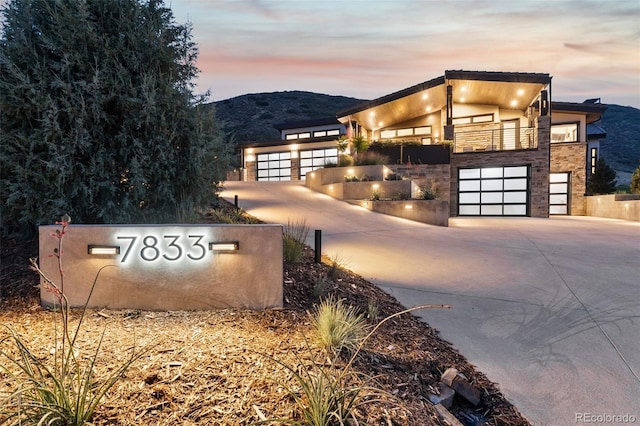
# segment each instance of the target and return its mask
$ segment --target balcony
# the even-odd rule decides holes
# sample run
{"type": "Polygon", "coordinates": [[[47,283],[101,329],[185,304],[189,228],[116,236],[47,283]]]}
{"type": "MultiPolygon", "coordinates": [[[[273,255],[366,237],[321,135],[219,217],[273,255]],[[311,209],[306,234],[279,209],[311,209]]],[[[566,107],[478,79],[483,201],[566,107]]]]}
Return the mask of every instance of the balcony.
{"type": "Polygon", "coordinates": [[[497,129],[487,129],[471,131],[454,132],[453,153],[459,153],[498,151],[521,150],[537,149],[537,133],[534,128],[501,128],[497,129]]]}

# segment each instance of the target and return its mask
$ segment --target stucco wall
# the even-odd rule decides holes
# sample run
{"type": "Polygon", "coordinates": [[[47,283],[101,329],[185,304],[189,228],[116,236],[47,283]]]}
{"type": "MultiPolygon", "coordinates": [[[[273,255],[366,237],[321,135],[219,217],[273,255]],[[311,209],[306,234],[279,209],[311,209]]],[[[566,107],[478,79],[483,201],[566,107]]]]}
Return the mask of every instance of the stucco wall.
{"type": "Polygon", "coordinates": [[[612,195],[605,195],[589,196],[585,197],[586,201],[586,215],[599,217],[619,219],[640,222],[640,195],[610,194],[612,195]]]}
{"type": "Polygon", "coordinates": [[[575,143],[555,143],[551,144],[551,158],[550,173],[571,172],[570,202],[570,215],[584,215],[586,210],[585,202],[586,182],[587,147],[586,143],[573,142],[575,143]]]}
{"type": "MultiPolygon", "coordinates": [[[[87,300],[96,274],[100,271],[88,307],[95,308],[158,310],[203,310],[217,308],[234,308],[261,309],[283,307],[282,279],[283,263],[282,225],[155,225],[145,226],[123,225],[71,225],[63,239],[63,266],[65,274],[64,291],[71,306],[82,306],[87,300]],[[89,255],[87,247],[91,244],[119,246],[121,252],[116,255],[89,255]],[[235,251],[217,252],[209,250],[209,242],[238,241],[239,249],[235,251]]],[[[39,231],[39,263],[44,273],[59,283],[57,257],[49,257],[59,241],[50,235],[60,226],[40,226],[39,231]]],[[[51,305],[55,300],[53,294],[42,288],[41,299],[42,305],[51,305]]]]}
{"type": "Polygon", "coordinates": [[[411,220],[438,226],[448,226],[449,210],[449,202],[442,200],[399,200],[397,201],[370,201],[352,202],[352,204],[356,204],[375,212],[386,214],[411,220]]]}

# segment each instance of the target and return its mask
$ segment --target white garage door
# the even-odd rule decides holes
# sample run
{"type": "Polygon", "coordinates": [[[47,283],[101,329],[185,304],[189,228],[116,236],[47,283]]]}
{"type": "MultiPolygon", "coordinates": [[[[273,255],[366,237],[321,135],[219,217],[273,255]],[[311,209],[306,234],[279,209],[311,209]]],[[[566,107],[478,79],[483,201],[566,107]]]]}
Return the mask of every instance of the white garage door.
{"type": "Polygon", "coordinates": [[[569,197],[570,177],[570,173],[563,172],[565,173],[551,173],[549,176],[549,213],[552,215],[565,215],[569,214],[569,197]]]}
{"type": "Polygon", "coordinates": [[[257,154],[257,181],[287,181],[291,180],[291,152],[277,152],[273,153],[257,154]]]}
{"type": "Polygon", "coordinates": [[[304,180],[307,173],[322,167],[326,164],[330,163],[334,164],[338,164],[338,152],[337,148],[328,148],[324,149],[305,150],[300,151],[300,179],[304,180]]]}
{"type": "Polygon", "coordinates": [[[458,169],[458,215],[463,216],[527,216],[529,212],[529,166],[508,166],[458,169]]]}

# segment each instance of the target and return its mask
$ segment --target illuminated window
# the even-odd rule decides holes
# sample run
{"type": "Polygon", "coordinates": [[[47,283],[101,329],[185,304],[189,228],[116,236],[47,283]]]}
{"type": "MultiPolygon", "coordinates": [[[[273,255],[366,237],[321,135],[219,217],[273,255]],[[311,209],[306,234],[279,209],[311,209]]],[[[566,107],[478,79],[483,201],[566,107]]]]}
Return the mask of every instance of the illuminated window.
{"type": "Polygon", "coordinates": [[[452,122],[454,125],[469,124],[474,124],[492,122],[495,120],[493,114],[483,114],[481,115],[469,116],[465,117],[461,117],[453,118],[452,122]]]}
{"type": "Polygon", "coordinates": [[[597,153],[598,149],[594,147],[595,148],[591,148],[591,157],[590,161],[591,169],[591,174],[595,174],[596,173],[597,157],[597,153]]]}
{"type": "Polygon", "coordinates": [[[431,135],[431,126],[421,126],[423,127],[409,128],[394,129],[380,130],[380,137],[383,139],[387,139],[399,137],[404,137],[418,135],[431,135]]]}
{"type": "Polygon", "coordinates": [[[578,123],[568,123],[566,124],[557,124],[551,126],[551,143],[576,142],[578,141],[578,123]]]}

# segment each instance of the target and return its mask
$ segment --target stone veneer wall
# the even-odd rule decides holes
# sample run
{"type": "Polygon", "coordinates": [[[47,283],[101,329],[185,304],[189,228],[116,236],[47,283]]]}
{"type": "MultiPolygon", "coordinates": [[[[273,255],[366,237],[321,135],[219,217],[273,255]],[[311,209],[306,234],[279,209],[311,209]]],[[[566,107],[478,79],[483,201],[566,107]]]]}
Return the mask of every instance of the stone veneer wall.
{"type": "Polygon", "coordinates": [[[412,180],[421,188],[425,187],[434,191],[439,195],[438,199],[449,201],[450,181],[450,164],[413,164],[411,165],[389,165],[388,167],[395,173],[412,180]]]}
{"type": "Polygon", "coordinates": [[[571,176],[570,181],[571,185],[570,190],[570,215],[586,215],[586,203],[585,199],[586,187],[587,143],[572,142],[570,143],[555,143],[551,144],[551,161],[550,172],[555,173],[570,172],[571,176]]]}
{"type": "Polygon", "coordinates": [[[550,153],[550,117],[544,116],[536,119],[536,127],[538,134],[538,148],[529,150],[457,153],[452,155],[450,177],[450,209],[451,216],[457,216],[458,172],[458,168],[475,167],[484,167],[518,165],[531,165],[531,190],[530,209],[531,217],[538,217],[545,218],[549,216],[549,178],[550,163],[549,159],[550,153]]]}

